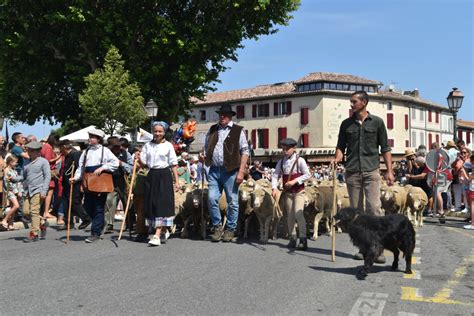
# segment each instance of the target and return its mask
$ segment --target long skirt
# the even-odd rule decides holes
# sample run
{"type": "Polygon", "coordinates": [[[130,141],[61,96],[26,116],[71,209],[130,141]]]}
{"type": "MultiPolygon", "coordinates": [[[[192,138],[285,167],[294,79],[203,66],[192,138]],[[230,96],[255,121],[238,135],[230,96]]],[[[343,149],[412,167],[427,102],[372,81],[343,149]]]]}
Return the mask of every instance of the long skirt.
{"type": "Polygon", "coordinates": [[[148,173],[144,186],[144,210],[148,225],[152,227],[167,226],[172,226],[175,212],[174,187],[170,168],[166,168],[164,169],[151,169],[148,173]]]}

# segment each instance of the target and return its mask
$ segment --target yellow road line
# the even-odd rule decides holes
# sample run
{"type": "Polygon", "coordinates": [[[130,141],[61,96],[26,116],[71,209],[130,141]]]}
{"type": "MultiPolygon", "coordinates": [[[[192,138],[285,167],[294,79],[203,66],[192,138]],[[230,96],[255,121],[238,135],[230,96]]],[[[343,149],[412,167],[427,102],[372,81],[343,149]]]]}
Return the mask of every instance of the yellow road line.
{"type": "Polygon", "coordinates": [[[412,269],[413,274],[405,274],[404,272],[403,277],[405,279],[421,279],[421,275],[419,270],[414,270],[412,269]]]}

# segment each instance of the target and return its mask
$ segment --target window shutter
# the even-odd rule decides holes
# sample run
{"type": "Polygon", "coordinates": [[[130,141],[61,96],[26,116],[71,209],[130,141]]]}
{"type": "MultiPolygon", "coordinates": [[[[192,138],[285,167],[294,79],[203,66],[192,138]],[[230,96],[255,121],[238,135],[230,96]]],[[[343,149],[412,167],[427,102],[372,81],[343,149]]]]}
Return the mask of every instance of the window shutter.
{"type": "Polygon", "coordinates": [[[237,119],[240,119],[245,118],[245,107],[243,105],[239,105],[238,107],[237,105],[237,119]]]}
{"type": "Polygon", "coordinates": [[[309,146],[309,135],[308,133],[304,133],[303,135],[302,133],[302,147],[304,148],[308,148],[309,146]]]}
{"type": "Polygon", "coordinates": [[[280,141],[286,138],[287,138],[287,128],[285,127],[283,128],[278,128],[278,148],[281,148],[280,143],[280,141]]]}
{"type": "Polygon", "coordinates": [[[274,116],[278,116],[279,115],[278,110],[278,102],[274,102],[274,116]]]}
{"type": "Polygon", "coordinates": [[[440,136],[437,134],[435,138],[436,139],[436,143],[439,144],[440,143],[439,139],[440,141],[440,136]]]}
{"type": "Polygon", "coordinates": [[[462,134],[462,130],[458,130],[457,133],[458,131],[458,138],[457,136],[458,140],[463,140],[462,134]]]}
{"type": "Polygon", "coordinates": [[[301,115],[300,122],[301,120],[301,125],[305,125],[308,124],[309,120],[308,115],[309,109],[307,108],[301,108],[301,115]]]}
{"type": "Polygon", "coordinates": [[[466,144],[470,144],[471,142],[471,131],[467,131],[466,136],[466,144]]]}
{"type": "Polygon", "coordinates": [[[262,147],[266,149],[268,149],[269,145],[269,129],[263,129],[263,145],[262,147]]]}
{"type": "Polygon", "coordinates": [[[252,107],[252,116],[254,119],[257,115],[257,104],[253,104],[252,107]]]}
{"type": "Polygon", "coordinates": [[[428,144],[430,147],[433,142],[432,138],[432,134],[430,132],[428,135],[428,144]]]}
{"type": "Polygon", "coordinates": [[[292,111],[292,103],[291,101],[287,101],[286,104],[286,110],[285,114],[288,115],[290,115],[292,111]]]}
{"type": "Polygon", "coordinates": [[[256,131],[254,128],[251,132],[251,138],[254,150],[256,147],[257,149],[256,135],[256,131]]]}
{"type": "Polygon", "coordinates": [[[389,129],[393,129],[393,113],[387,113],[387,128],[389,129]]]}
{"type": "Polygon", "coordinates": [[[408,147],[406,148],[410,147],[410,141],[409,140],[405,140],[405,147],[408,147]]]}
{"type": "Polygon", "coordinates": [[[408,114],[405,114],[405,129],[409,129],[409,123],[408,114]]]}
{"type": "Polygon", "coordinates": [[[388,139],[388,144],[392,149],[394,146],[394,139],[388,139]]]}
{"type": "Polygon", "coordinates": [[[432,122],[432,112],[430,109],[428,112],[428,122],[432,122]]]}
{"type": "Polygon", "coordinates": [[[435,115],[435,122],[438,123],[439,123],[439,112],[436,112],[435,115]]]}

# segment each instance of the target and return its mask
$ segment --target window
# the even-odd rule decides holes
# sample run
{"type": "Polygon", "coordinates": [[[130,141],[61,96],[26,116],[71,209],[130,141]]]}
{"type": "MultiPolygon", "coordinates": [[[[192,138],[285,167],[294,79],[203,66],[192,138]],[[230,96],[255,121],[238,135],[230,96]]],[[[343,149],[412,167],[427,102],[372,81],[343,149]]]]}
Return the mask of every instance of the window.
{"type": "Polygon", "coordinates": [[[348,85],[350,84],[343,84],[342,90],[347,91],[348,91],[350,86],[348,85]]]}
{"type": "Polygon", "coordinates": [[[428,122],[432,122],[432,111],[430,110],[428,110],[428,122]]]}
{"type": "Polygon", "coordinates": [[[425,137],[424,139],[425,135],[424,132],[420,132],[420,145],[425,145],[425,137]]]}
{"type": "Polygon", "coordinates": [[[393,113],[387,113],[387,129],[393,129],[394,127],[393,117],[393,113]]]}
{"type": "Polygon", "coordinates": [[[430,132],[428,135],[428,145],[429,143],[430,147],[433,142],[432,135],[430,132]]]}
{"type": "Polygon", "coordinates": [[[393,106],[392,101],[388,101],[387,104],[387,111],[392,111],[393,106]]]}
{"type": "Polygon", "coordinates": [[[408,114],[405,114],[405,129],[409,129],[409,121],[408,114]]]}
{"type": "Polygon", "coordinates": [[[287,115],[291,114],[291,101],[285,101],[281,102],[274,102],[274,116],[287,115]]]}
{"type": "Polygon", "coordinates": [[[463,133],[462,130],[458,130],[457,133],[458,131],[458,137],[457,135],[458,140],[463,140],[463,136],[462,138],[463,133]]]}
{"type": "Polygon", "coordinates": [[[424,112],[425,114],[424,110],[420,110],[420,121],[424,121],[424,112]]]}
{"type": "Polygon", "coordinates": [[[305,125],[309,123],[309,109],[307,108],[301,108],[301,114],[300,121],[301,125],[305,125]]]}
{"type": "Polygon", "coordinates": [[[416,136],[416,132],[414,131],[412,131],[412,145],[413,147],[417,147],[416,136]]]}
{"type": "Polygon", "coordinates": [[[311,83],[310,86],[310,90],[315,90],[316,84],[315,83],[311,83]]]}
{"type": "Polygon", "coordinates": [[[306,148],[310,147],[309,144],[309,134],[307,133],[303,133],[305,134],[301,134],[301,146],[302,148],[306,148]]]}
{"type": "Polygon", "coordinates": [[[252,105],[252,117],[268,117],[269,115],[269,104],[256,104],[252,105]]]}
{"type": "Polygon", "coordinates": [[[317,90],[321,90],[322,88],[322,84],[320,83],[316,83],[316,85],[315,89],[317,90]]]}
{"type": "Polygon", "coordinates": [[[280,143],[280,141],[286,138],[287,138],[287,128],[285,127],[281,128],[278,128],[278,148],[281,148],[280,143]]]}
{"type": "Polygon", "coordinates": [[[350,85],[350,91],[354,91],[355,92],[357,88],[356,85],[350,85]]]}
{"type": "Polygon", "coordinates": [[[392,149],[395,145],[394,144],[394,139],[388,139],[388,144],[392,149]]]}
{"type": "Polygon", "coordinates": [[[268,148],[268,138],[269,132],[268,134],[268,129],[253,129],[251,133],[251,137],[254,148],[268,148]]]}
{"type": "Polygon", "coordinates": [[[199,120],[202,121],[206,121],[206,110],[199,110],[199,120]]]}
{"type": "Polygon", "coordinates": [[[244,105],[239,105],[236,107],[236,111],[237,113],[236,118],[239,119],[245,118],[245,109],[244,105]]]}
{"type": "Polygon", "coordinates": [[[417,109],[416,108],[412,108],[412,119],[415,120],[416,119],[416,115],[417,109]]]}

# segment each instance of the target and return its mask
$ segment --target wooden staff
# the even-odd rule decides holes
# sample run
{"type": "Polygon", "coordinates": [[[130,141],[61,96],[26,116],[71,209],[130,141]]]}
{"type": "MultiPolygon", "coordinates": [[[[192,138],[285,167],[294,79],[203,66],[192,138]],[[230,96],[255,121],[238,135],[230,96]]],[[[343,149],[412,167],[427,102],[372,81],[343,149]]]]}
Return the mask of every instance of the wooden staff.
{"type": "MultiPolygon", "coordinates": [[[[69,201],[68,209],[67,226],[67,235],[66,242],[67,244],[70,238],[70,229],[71,215],[72,203],[72,199],[74,183],[73,184],[70,180],[69,201]]],[[[74,173],[75,163],[73,160],[71,168],[71,174],[70,179],[73,179],[74,177],[74,173]]]]}
{"type": "MultiPolygon", "coordinates": [[[[138,159],[136,158],[133,165],[132,177],[130,183],[129,191],[125,210],[124,219],[122,222],[122,223],[119,235],[118,240],[121,240],[121,238],[125,225],[125,220],[127,217],[128,212],[130,205],[132,194],[133,187],[135,179],[136,171],[137,167],[138,159]]],[[[131,224],[129,220],[129,225],[131,225],[131,224]]]]}
{"type": "Polygon", "coordinates": [[[336,169],[334,165],[333,168],[333,200],[331,214],[331,220],[332,226],[331,224],[332,242],[332,262],[335,262],[335,250],[336,232],[334,218],[336,214],[337,207],[336,186],[336,169]]]}

